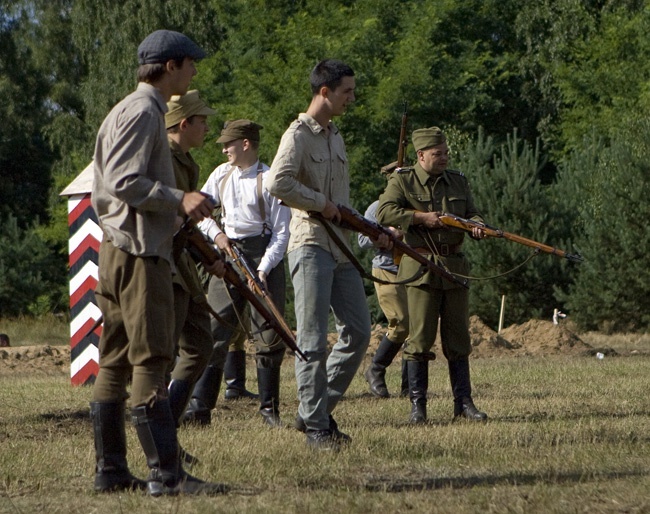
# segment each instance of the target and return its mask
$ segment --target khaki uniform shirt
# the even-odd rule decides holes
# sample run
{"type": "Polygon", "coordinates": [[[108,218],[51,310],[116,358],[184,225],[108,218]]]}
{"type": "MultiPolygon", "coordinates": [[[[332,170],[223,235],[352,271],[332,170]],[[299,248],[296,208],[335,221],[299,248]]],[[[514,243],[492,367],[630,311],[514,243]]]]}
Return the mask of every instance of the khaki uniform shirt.
{"type": "Polygon", "coordinates": [[[139,83],[137,90],[126,97],[113,108],[102,124],[98,133],[94,156],[94,179],[91,201],[105,235],[115,246],[135,256],[159,256],[172,263],[172,241],[174,230],[174,223],[184,192],[176,188],[169,146],[166,134],[164,115],[167,110],[166,103],[158,90],[149,84],[139,83]]]}
{"type": "MultiPolygon", "coordinates": [[[[344,142],[337,127],[330,121],[328,133],[314,118],[302,112],[285,132],[272,165],[266,188],[273,195],[292,208],[292,213],[288,251],[307,245],[319,246],[332,254],[336,262],[344,262],[348,260],[328,235],[321,222],[309,216],[309,211],[323,212],[327,199],[339,205],[349,206],[350,193],[348,163],[344,142]]],[[[349,232],[332,225],[339,237],[350,247],[349,232]]]]}
{"type": "MultiPolygon", "coordinates": [[[[188,192],[197,191],[200,169],[189,153],[183,152],[179,145],[173,139],[168,138],[169,145],[171,150],[173,168],[177,187],[184,192],[188,192]]],[[[188,251],[183,249],[177,249],[174,253],[179,255],[176,264],[177,269],[173,279],[174,283],[180,285],[185,291],[189,293],[195,301],[205,301],[205,296],[196,266],[188,251]]],[[[174,245],[179,244],[185,246],[183,238],[175,238],[174,245]]]]}
{"type": "MultiPolygon", "coordinates": [[[[424,230],[435,243],[453,245],[462,244],[465,236],[463,231],[451,229],[426,229],[422,226],[414,227],[413,222],[414,211],[427,212],[445,212],[476,221],[483,222],[482,217],[474,204],[468,181],[464,175],[458,171],[448,170],[437,176],[428,175],[417,162],[413,168],[405,168],[392,174],[384,192],[380,197],[377,213],[377,219],[380,224],[397,227],[405,233],[405,242],[413,247],[420,248],[427,247],[426,241],[419,232],[424,230]]],[[[468,275],[469,265],[462,252],[446,256],[440,256],[435,259],[454,273],[468,275]]],[[[407,285],[431,284],[435,288],[446,289],[459,286],[431,273],[426,273],[422,278],[407,285]]],[[[415,260],[405,255],[401,260],[398,279],[406,279],[414,275],[421,266],[415,260]]]]}

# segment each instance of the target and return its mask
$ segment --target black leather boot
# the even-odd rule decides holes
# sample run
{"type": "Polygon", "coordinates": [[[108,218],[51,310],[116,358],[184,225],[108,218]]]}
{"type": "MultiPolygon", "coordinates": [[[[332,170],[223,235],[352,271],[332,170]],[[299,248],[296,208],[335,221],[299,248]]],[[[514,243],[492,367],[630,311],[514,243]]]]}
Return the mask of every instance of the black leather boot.
{"type": "MultiPolygon", "coordinates": [[[[173,418],[178,429],[184,419],[185,411],[187,407],[189,399],[193,389],[191,381],[183,380],[175,380],[171,379],[168,388],[168,396],[173,418]]],[[[180,452],[182,462],[191,468],[194,465],[198,463],[198,459],[181,447],[180,452]]]]}
{"type": "Polygon", "coordinates": [[[280,376],[281,368],[278,366],[269,368],[259,367],[257,369],[258,386],[260,401],[260,412],[265,423],[272,427],[281,427],[282,425],[279,413],[280,387],[280,376]]]}
{"type": "Polygon", "coordinates": [[[409,419],[409,423],[414,424],[426,423],[427,419],[426,407],[427,401],[428,379],[428,360],[414,361],[407,361],[407,369],[409,385],[409,395],[412,407],[409,419]]]}
{"type": "Polygon", "coordinates": [[[216,405],[217,400],[223,375],[223,370],[213,365],[208,365],[194,387],[191,398],[183,416],[183,423],[194,423],[206,426],[211,424],[211,411],[216,405]]]}
{"type": "Polygon", "coordinates": [[[397,344],[389,340],[387,336],[384,336],[378,347],[377,351],[370,366],[366,371],[364,375],[370,387],[370,391],[373,396],[380,398],[389,398],[390,395],[386,385],[385,378],[386,368],[390,365],[402,346],[401,344],[397,344]]]}
{"type": "Polygon", "coordinates": [[[226,400],[249,399],[258,399],[258,395],[246,390],[246,352],[242,350],[229,351],[226,357],[224,369],[224,378],[227,386],[224,396],[226,400]]]}
{"type": "Polygon", "coordinates": [[[487,414],[478,410],[474,404],[471,395],[471,386],[469,360],[465,357],[464,359],[448,362],[450,380],[454,398],[454,419],[461,417],[474,421],[484,421],[488,418],[487,414]]]}
{"type": "Polygon", "coordinates": [[[125,427],[125,402],[113,403],[106,403],[90,402],[90,414],[93,425],[96,459],[94,489],[98,492],[103,492],[142,489],[146,488],[146,482],[135,477],[129,471],[126,458],[127,451],[125,427]]]}
{"type": "Polygon", "coordinates": [[[136,407],[131,410],[133,424],[147,459],[147,464],[150,470],[147,480],[147,491],[154,497],[165,495],[190,494],[205,494],[210,495],[227,493],[228,487],[223,484],[217,484],[203,481],[186,473],[181,466],[180,457],[180,451],[177,439],[176,428],[168,400],[157,400],[152,406],[142,406],[136,407]]]}
{"type": "Polygon", "coordinates": [[[406,360],[402,359],[402,363],[401,364],[402,368],[401,381],[401,389],[400,396],[405,398],[409,396],[409,392],[408,375],[407,369],[406,360]]]}

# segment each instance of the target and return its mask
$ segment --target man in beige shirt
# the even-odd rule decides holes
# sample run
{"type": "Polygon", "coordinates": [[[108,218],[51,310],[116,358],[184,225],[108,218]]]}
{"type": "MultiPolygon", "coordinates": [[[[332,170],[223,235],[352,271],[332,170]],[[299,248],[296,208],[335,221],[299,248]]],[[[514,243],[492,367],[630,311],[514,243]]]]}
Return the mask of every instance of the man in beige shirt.
{"type": "MultiPolygon", "coordinates": [[[[297,344],[307,357],[307,362],[294,361],[300,405],[295,427],[306,433],[308,446],[315,449],[336,450],[344,443],[350,443],[350,437],[340,431],[331,413],[351,382],[365,354],[370,339],[370,318],[361,276],[330,237],[321,222],[309,215],[310,211],[320,212],[326,219],[336,222],[340,220],[338,205],[350,206],[348,162],[344,142],[338,129],[330,118],[344,114],[348,105],[354,101],[355,80],[353,70],[341,61],[329,59],[319,62],[310,74],[312,100],[306,113],[301,113],[284,134],[272,166],[267,189],[292,209],[288,258],[295,294],[295,306],[297,325],[297,344]],[[339,337],[328,357],[327,352],[328,322],[330,307],[334,315],[339,337]]],[[[333,225],[334,230],[349,247],[349,233],[333,225]]]]}

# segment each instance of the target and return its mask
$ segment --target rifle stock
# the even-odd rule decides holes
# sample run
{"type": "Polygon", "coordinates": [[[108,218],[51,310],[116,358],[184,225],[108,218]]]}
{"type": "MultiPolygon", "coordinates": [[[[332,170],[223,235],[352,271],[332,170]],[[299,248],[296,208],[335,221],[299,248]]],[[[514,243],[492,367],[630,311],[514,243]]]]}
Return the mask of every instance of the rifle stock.
{"type": "MultiPolygon", "coordinates": [[[[304,354],[298,347],[293,333],[288,327],[282,316],[276,316],[275,313],[271,312],[241,278],[233,267],[231,263],[224,261],[225,269],[224,280],[237,288],[244,297],[264,318],[267,323],[283,340],[289,349],[301,360],[306,362],[307,358],[304,354]]],[[[213,264],[219,260],[223,260],[220,254],[210,243],[192,220],[188,219],[182,226],[180,230],[184,231],[187,237],[188,243],[194,247],[200,255],[203,262],[209,265],[213,264]]]]}
{"type": "Polygon", "coordinates": [[[229,254],[235,263],[249,280],[253,283],[254,291],[257,295],[263,299],[275,318],[282,327],[285,332],[292,333],[292,331],[284,319],[284,318],[270,296],[264,284],[251,265],[244,253],[235,245],[231,245],[229,254]]]}
{"type": "Polygon", "coordinates": [[[339,226],[358,232],[375,239],[382,234],[386,234],[392,242],[396,251],[408,255],[431,272],[438,275],[447,280],[463,287],[469,288],[467,279],[462,280],[451,273],[444,268],[419,253],[413,248],[392,234],[389,230],[382,226],[369,220],[353,210],[345,206],[339,205],[338,208],[341,215],[341,219],[339,226]]]}
{"type": "Polygon", "coordinates": [[[476,227],[481,228],[487,236],[506,239],[535,249],[542,252],[560,257],[565,258],[573,262],[583,262],[582,256],[578,254],[571,254],[556,248],[503,230],[447,213],[444,213],[439,216],[440,221],[447,226],[461,229],[470,232],[476,227]]]}

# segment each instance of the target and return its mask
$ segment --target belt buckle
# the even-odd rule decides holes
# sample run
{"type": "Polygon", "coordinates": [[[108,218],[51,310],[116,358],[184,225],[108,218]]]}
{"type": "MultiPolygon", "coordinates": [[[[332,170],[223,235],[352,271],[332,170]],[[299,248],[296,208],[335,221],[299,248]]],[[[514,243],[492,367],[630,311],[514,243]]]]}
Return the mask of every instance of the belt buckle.
{"type": "Polygon", "coordinates": [[[439,248],[439,252],[441,256],[446,256],[450,255],[450,245],[446,243],[442,243],[439,248]]]}

